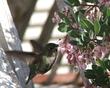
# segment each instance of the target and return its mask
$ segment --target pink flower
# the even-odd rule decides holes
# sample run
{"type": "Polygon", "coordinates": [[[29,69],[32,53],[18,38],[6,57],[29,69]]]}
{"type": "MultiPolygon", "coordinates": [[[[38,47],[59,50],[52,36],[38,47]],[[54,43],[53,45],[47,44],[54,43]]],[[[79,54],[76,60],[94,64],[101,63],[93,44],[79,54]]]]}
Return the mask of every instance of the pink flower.
{"type": "Polygon", "coordinates": [[[77,59],[79,60],[79,64],[82,69],[85,69],[86,67],[86,63],[85,65],[86,62],[86,58],[85,60],[84,54],[80,54],[77,59]]]}
{"type": "Polygon", "coordinates": [[[93,50],[94,57],[97,59],[101,58],[102,55],[101,46],[96,46],[93,50]]]}
{"type": "Polygon", "coordinates": [[[70,53],[69,54],[73,52],[73,45],[72,45],[67,41],[69,40],[65,38],[65,39],[59,41],[59,48],[58,48],[61,52],[62,54],[66,53],[70,53]]]}
{"type": "Polygon", "coordinates": [[[70,12],[68,7],[64,7],[64,8],[63,12],[65,16],[68,16],[69,12],[70,12]]]}
{"type": "Polygon", "coordinates": [[[69,63],[72,64],[74,62],[75,56],[73,54],[74,49],[73,51],[73,45],[72,45],[66,41],[66,42],[63,40],[61,40],[59,44],[59,46],[58,50],[63,54],[67,54],[67,58],[69,63]]]}
{"type": "Polygon", "coordinates": [[[75,51],[74,47],[75,49],[75,47],[69,43],[69,40],[67,36],[65,38],[59,41],[59,45],[58,50],[63,54],[67,54],[67,57],[68,61],[70,64],[75,63],[75,57],[74,55],[75,51]]]}
{"type": "Polygon", "coordinates": [[[77,23],[73,23],[71,26],[75,29],[79,29],[79,25],[77,23]]]}
{"type": "Polygon", "coordinates": [[[109,51],[106,47],[102,46],[98,46],[100,45],[96,46],[93,50],[94,57],[97,59],[101,59],[105,57],[108,53],[109,51]]]}
{"type": "Polygon", "coordinates": [[[93,61],[93,53],[96,58],[101,58],[105,56],[107,54],[108,50],[104,47],[100,46],[97,46],[93,49],[95,50],[87,49],[83,50],[83,51],[78,48],[78,46],[70,44],[69,41],[68,37],[66,36],[65,38],[59,41],[59,45],[58,49],[62,54],[66,54],[67,56],[68,63],[76,65],[82,69],[85,69],[87,64],[93,61]]]}
{"type": "Polygon", "coordinates": [[[85,13],[86,18],[91,21],[93,21],[97,19],[100,20],[102,17],[102,13],[98,7],[93,7],[93,9],[87,9],[85,13]]]}
{"type": "Polygon", "coordinates": [[[61,19],[56,11],[55,13],[54,11],[54,17],[52,19],[53,23],[60,23],[61,19]]]}
{"type": "Polygon", "coordinates": [[[69,42],[69,40],[66,36],[65,39],[59,41],[59,45],[58,49],[62,54],[66,54],[67,56],[68,63],[76,65],[81,68],[84,69],[85,69],[87,64],[90,60],[87,59],[91,58],[88,56],[91,56],[87,54],[89,53],[81,53],[81,52],[77,46],[75,45],[71,45],[69,42]]]}
{"type": "Polygon", "coordinates": [[[110,6],[110,0],[98,0],[101,5],[110,6]]]}
{"type": "Polygon", "coordinates": [[[75,62],[76,64],[76,59],[74,55],[73,54],[69,54],[67,55],[68,63],[73,64],[73,62],[76,66],[75,62]]]}
{"type": "Polygon", "coordinates": [[[102,47],[101,51],[102,49],[102,58],[103,58],[109,53],[109,49],[105,48],[107,47],[102,47]]]}

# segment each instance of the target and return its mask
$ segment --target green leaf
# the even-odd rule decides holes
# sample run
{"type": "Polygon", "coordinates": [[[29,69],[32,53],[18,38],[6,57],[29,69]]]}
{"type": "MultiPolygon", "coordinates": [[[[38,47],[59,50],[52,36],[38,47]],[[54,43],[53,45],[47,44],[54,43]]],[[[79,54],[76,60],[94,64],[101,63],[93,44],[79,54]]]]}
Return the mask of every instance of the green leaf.
{"type": "Polygon", "coordinates": [[[85,70],[84,75],[85,73],[85,77],[87,77],[89,79],[94,79],[96,77],[93,70],[87,69],[89,70],[85,70]]]}
{"type": "Polygon", "coordinates": [[[99,21],[96,19],[94,22],[94,30],[96,35],[100,32],[100,28],[101,28],[99,21]]]}
{"type": "Polygon", "coordinates": [[[78,45],[77,42],[77,40],[76,42],[73,38],[70,42],[70,44],[74,45],[78,45]]]}
{"type": "MultiPolygon", "coordinates": [[[[92,83],[98,86],[104,86],[108,84],[109,83],[109,79],[105,72],[104,71],[103,66],[93,65],[92,64],[92,69],[94,73],[95,77],[96,78],[92,79],[92,83]]],[[[101,62],[102,64],[102,61],[101,62]]]]}
{"type": "Polygon", "coordinates": [[[68,17],[67,17],[62,13],[60,12],[58,13],[60,17],[61,17],[63,22],[66,24],[70,24],[71,23],[68,17]]]}
{"type": "Polygon", "coordinates": [[[78,18],[79,23],[82,29],[85,29],[88,33],[89,31],[94,29],[93,23],[91,21],[84,17],[83,13],[80,12],[78,18]]]}
{"type": "Polygon", "coordinates": [[[101,26],[100,31],[98,35],[100,36],[104,36],[103,35],[106,31],[107,26],[104,22],[104,24],[101,24],[101,26]]]}
{"type": "Polygon", "coordinates": [[[89,38],[92,39],[94,38],[94,31],[90,30],[88,34],[89,34],[89,38]]]}
{"type": "Polygon", "coordinates": [[[80,39],[82,39],[83,46],[88,46],[88,44],[90,41],[90,39],[87,33],[86,34],[82,36],[84,37],[80,39]]]}
{"type": "Polygon", "coordinates": [[[80,37],[80,35],[79,31],[75,29],[76,30],[72,30],[68,31],[68,35],[74,38],[76,38],[80,37]]]}
{"type": "Polygon", "coordinates": [[[94,65],[93,63],[92,68],[93,69],[97,68],[97,65],[94,65]]]}
{"type": "MultiPolygon", "coordinates": [[[[73,4],[75,0],[66,0],[70,3],[73,4]]],[[[76,1],[77,1],[78,0],[76,0],[76,1]]]]}
{"type": "Polygon", "coordinates": [[[77,6],[81,4],[80,3],[79,0],[65,0],[65,4],[66,3],[69,5],[73,6],[73,5],[77,6]]]}
{"type": "Polygon", "coordinates": [[[103,74],[104,72],[104,71],[103,67],[95,65],[92,65],[92,67],[96,75],[103,74]]]}
{"type": "Polygon", "coordinates": [[[110,8],[107,8],[107,10],[106,15],[109,16],[110,16],[110,8]]]}
{"type": "Polygon", "coordinates": [[[75,41],[77,41],[78,45],[83,45],[81,39],[82,38],[75,38],[75,41]]]}
{"type": "Polygon", "coordinates": [[[104,62],[105,66],[109,71],[110,69],[110,60],[105,60],[104,62]]]}
{"type": "MultiPolygon", "coordinates": [[[[99,86],[103,87],[101,86],[106,86],[109,82],[109,77],[108,79],[107,75],[104,74],[102,75],[99,74],[95,79],[94,82],[95,85],[99,86]]],[[[107,86],[107,88],[108,88],[108,87],[107,86]]]]}
{"type": "Polygon", "coordinates": [[[81,19],[86,19],[83,12],[80,10],[80,12],[78,14],[78,21],[80,22],[81,19]]]}
{"type": "Polygon", "coordinates": [[[110,15],[108,18],[108,25],[110,25],[110,15]]]}
{"type": "Polygon", "coordinates": [[[59,28],[57,29],[61,32],[67,32],[68,30],[68,28],[69,26],[62,22],[63,23],[59,23],[59,28]]]}
{"type": "Polygon", "coordinates": [[[107,15],[107,7],[103,5],[100,7],[100,9],[103,14],[103,19],[105,19],[107,15]]]}
{"type": "Polygon", "coordinates": [[[104,70],[106,70],[106,68],[105,64],[103,60],[98,59],[97,62],[103,69],[104,70]]]}
{"type": "Polygon", "coordinates": [[[86,29],[87,32],[88,30],[88,32],[93,29],[93,25],[92,22],[88,21],[90,20],[85,19],[81,19],[80,22],[81,27],[84,29],[86,29]]]}

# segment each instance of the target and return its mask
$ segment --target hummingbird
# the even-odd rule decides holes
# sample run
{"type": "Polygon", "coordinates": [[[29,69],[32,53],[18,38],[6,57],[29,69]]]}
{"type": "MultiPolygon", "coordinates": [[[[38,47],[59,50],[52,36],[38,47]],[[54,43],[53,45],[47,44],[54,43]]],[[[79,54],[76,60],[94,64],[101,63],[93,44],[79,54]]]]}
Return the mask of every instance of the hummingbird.
{"type": "Polygon", "coordinates": [[[42,51],[36,52],[30,52],[16,51],[5,51],[6,55],[9,57],[15,57],[20,60],[24,62],[28,65],[30,69],[30,73],[27,82],[26,80],[26,84],[35,76],[38,74],[43,74],[47,72],[51,69],[55,62],[57,58],[57,49],[58,45],[53,43],[49,43],[44,46],[42,46],[42,51]]]}

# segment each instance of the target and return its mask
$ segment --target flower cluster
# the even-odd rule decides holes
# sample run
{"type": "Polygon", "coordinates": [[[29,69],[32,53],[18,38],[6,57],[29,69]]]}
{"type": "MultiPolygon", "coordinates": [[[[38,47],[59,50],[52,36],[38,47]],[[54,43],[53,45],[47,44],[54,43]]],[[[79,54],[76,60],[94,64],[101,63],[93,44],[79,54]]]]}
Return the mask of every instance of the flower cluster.
{"type": "Polygon", "coordinates": [[[109,53],[109,48],[108,48],[104,46],[98,45],[96,46],[92,49],[86,49],[82,50],[78,48],[79,47],[70,43],[69,42],[69,38],[66,36],[65,38],[59,41],[59,45],[58,49],[62,54],[66,54],[67,56],[68,63],[76,65],[81,68],[84,69],[86,68],[87,64],[92,63],[93,58],[94,60],[98,59],[102,59],[108,55],[109,53]]]}
{"type": "Polygon", "coordinates": [[[61,19],[56,11],[55,13],[54,11],[54,17],[52,19],[53,23],[60,23],[61,19]]]}
{"type": "Polygon", "coordinates": [[[107,47],[98,45],[98,46],[95,47],[92,52],[94,53],[94,58],[99,59],[103,59],[107,54],[108,56],[109,50],[107,47]]]}
{"type": "Polygon", "coordinates": [[[67,55],[67,59],[70,64],[73,64],[77,66],[84,71],[85,71],[85,77],[92,80],[91,82],[92,82],[94,86],[100,86],[100,87],[104,85],[104,86],[107,85],[107,88],[110,88],[110,86],[107,84],[110,84],[110,79],[106,74],[106,72],[110,72],[110,62],[109,58],[110,50],[110,7],[110,0],[82,0],[82,2],[79,0],[65,0],[65,2],[73,9],[68,8],[64,8],[64,11],[60,12],[59,11],[59,15],[55,13],[54,16],[54,22],[57,22],[59,26],[58,25],[58,30],[61,32],[66,32],[67,34],[67,36],[60,40],[58,49],[62,54],[66,54],[67,55]],[[92,63],[92,65],[91,69],[86,69],[86,68],[89,63],[92,63]],[[100,70],[102,74],[98,74],[100,73],[100,70]],[[103,78],[99,78],[102,77],[103,75],[103,78]]]}
{"type": "Polygon", "coordinates": [[[59,46],[58,50],[63,54],[66,54],[67,55],[67,59],[70,64],[72,64],[76,65],[82,69],[85,69],[87,64],[90,62],[91,62],[92,54],[92,52],[91,54],[89,50],[85,50],[85,52],[82,52],[78,47],[78,46],[70,44],[69,41],[68,37],[66,36],[65,38],[59,41],[59,46]]]}
{"type": "Polygon", "coordinates": [[[110,7],[110,0],[98,0],[101,5],[104,5],[110,7]]]}
{"type": "Polygon", "coordinates": [[[90,6],[91,7],[87,7],[91,9],[86,10],[85,14],[86,18],[90,19],[88,20],[94,21],[96,19],[100,19],[102,17],[102,13],[101,13],[99,8],[98,7],[93,5],[92,7],[90,6]]]}
{"type": "Polygon", "coordinates": [[[72,63],[76,63],[75,57],[75,53],[78,53],[78,51],[77,47],[74,46],[70,44],[67,37],[65,37],[65,39],[59,41],[59,52],[60,50],[62,54],[67,54],[67,58],[69,63],[72,64],[72,63]]]}

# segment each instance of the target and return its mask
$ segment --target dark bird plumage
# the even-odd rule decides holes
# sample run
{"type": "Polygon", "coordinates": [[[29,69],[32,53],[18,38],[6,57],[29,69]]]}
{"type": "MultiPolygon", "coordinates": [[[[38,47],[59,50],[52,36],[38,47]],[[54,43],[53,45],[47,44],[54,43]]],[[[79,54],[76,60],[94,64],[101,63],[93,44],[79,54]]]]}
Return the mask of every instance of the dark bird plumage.
{"type": "Polygon", "coordinates": [[[50,70],[54,63],[56,59],[57,53],[57,49],[58,45],[53,43],[49,43],[45,45],[42,49],[42,51],[36,52],[29,52],[15,51],[5,51],[6,55],[7,53],[8,58],[17,57],[15,58],[25,62],[29,67],[30,69],[30,74],[28,79],[26,83],[30,82],[28,81],[30,80],[38,73],[43,74],[50,70]]]}

